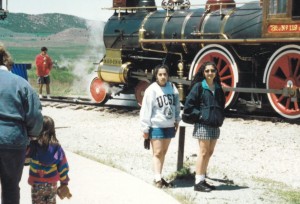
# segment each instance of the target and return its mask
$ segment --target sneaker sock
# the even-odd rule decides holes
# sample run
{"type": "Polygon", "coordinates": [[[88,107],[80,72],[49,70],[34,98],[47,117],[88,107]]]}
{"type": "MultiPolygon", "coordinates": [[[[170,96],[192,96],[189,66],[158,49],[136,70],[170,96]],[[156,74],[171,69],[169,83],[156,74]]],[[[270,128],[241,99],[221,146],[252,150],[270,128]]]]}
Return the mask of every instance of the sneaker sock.
{"type": "Polygon", "coordinates": [[[198,183],[205,180],[205,175],[204,174],[202,175],[195,175],[195,184],[199,184],[198,183]]]}
{"type": "Polygon", "coordinates": [[[155,174],[154,181],[155,179],[155,183],[156,182],[160,181],[162,177],[161,174],[155,174]]]}

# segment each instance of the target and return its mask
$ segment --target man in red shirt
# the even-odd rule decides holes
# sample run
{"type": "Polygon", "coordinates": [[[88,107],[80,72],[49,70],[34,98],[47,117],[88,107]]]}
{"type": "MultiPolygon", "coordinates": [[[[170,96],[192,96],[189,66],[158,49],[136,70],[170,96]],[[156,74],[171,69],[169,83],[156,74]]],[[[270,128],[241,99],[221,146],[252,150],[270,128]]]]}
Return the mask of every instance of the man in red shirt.
{"type": "Polygon", "coordinates": [[[39,85],[39,97],[42,98],[42,89],[44,84],[46,84],[46,88],[47,98],[50,99],[50,71],[52,67],[53,64],[51,59],[47,54],[48,49],[46,47],[42,47],[41,49],[41,53],[37,55],[35,60],[36,64],[36,73],[38,77],[37,82],[39,85]]]}

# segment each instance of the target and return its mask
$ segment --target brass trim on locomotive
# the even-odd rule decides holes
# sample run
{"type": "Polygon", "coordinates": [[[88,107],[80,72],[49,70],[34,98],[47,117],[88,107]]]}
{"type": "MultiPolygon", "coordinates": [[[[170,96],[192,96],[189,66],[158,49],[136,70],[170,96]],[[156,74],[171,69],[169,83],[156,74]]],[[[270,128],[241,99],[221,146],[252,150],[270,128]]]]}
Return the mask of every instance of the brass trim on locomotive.
{"type": "Polygon", "coordinates": [[[114,83],[126,83],[128,78],[128,72],[131,67],[131,62],[122,63],[121,52],[121,50],[117,49],[107,49],[105,58],[103,60],[99,65],[97,70],[99,79],[103,81],[114,83]]]}

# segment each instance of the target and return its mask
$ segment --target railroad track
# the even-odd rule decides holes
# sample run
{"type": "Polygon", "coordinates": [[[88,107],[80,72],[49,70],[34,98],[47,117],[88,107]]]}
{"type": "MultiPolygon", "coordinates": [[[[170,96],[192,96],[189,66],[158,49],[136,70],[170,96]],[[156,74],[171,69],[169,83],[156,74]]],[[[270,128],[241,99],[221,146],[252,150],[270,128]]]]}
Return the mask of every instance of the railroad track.
{"type": "MultiPolygon", "coordinates": [[[[114,98],[110,100],[105,105],[101,105],[92,101],[91,99],[83,97],[72,97],[58,96],[54,96],[50,99],[44,98],[41,99],[43,106],[49,106],[59,108],[65,108],[69,107],[69,108],[74,110],[81,109],[90,110],[103,111],[111,113],[128,114],[135,115],[139,114],[140,107],[139,107],[134,99],[114,98]],[[118,104],[118,102],[128,103],[131,105],[125,105],[121,103],[118,104]]],[[[284,122],[292,124],[300,124],[300,119],[291,119],[283,118],[271,112],[265,113],[267,112],[262,112],[256,111],[258,112],[244,113],[239,113],[233,110],[226,110],[224,115],[228,118],[240,118],[246,120],[254,120],[276,122],[284,122]]]]}
{"type": "Polygon", "coordinates": [[[49,106],[59,108],[67,108],[67,107],[74,110],[82,109],[86,110],[90,110],[103,111],[113,113],[113,112],[120,113],[125,113],[136,114],[138,113],[140,108],[139,107],[133,100],[129,99],[123,99],[117,98],[111,99],[111,101],[105,105],[101,105],[98,103],[93,102],[91,99],[82,97],[75,97],[55,96],[51,97],[51,99],[43,98],[39,99],[42,101],[42,105],[45,106],[49,106]],[[122,102],[126,102],[127,101],[132,102],[127,105],[122,104],[122,102]]]}

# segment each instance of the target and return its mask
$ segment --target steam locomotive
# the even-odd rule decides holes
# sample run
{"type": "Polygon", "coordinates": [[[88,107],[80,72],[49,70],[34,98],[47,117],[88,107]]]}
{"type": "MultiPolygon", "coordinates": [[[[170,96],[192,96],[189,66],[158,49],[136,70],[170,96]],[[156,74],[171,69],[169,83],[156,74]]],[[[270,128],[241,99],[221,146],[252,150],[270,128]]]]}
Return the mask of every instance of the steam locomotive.
{"type": "Polygon", "coordinates": [[[216,63],[226,95],[226,108],[243,112],[251,112],[255,110],[276,112],[284,118],[293,119],[300,119],[300,4],[300,0],[263,0],[246,3],[238,3],[233,0],[207,0],[205,4],[191,5],[189,0],[162,0],[161,6],[156,6],[155,0],[113,0],[113,14],[105,25],[103,36],[106,52],[105,56],[99,63],[96,77],[91,81],[90,90],[93,99],[98,103],[103,104],[113,97],[112,87],[118,87],[121,94],[135,94],[137,102],[141,105],[144,92],[150,83],[153,68],[161,63],[170,67],[170,80],[178,87],[181,102],[185,100],[187,89],[193,77],[204,61],[212,61],[216,63]]]}

